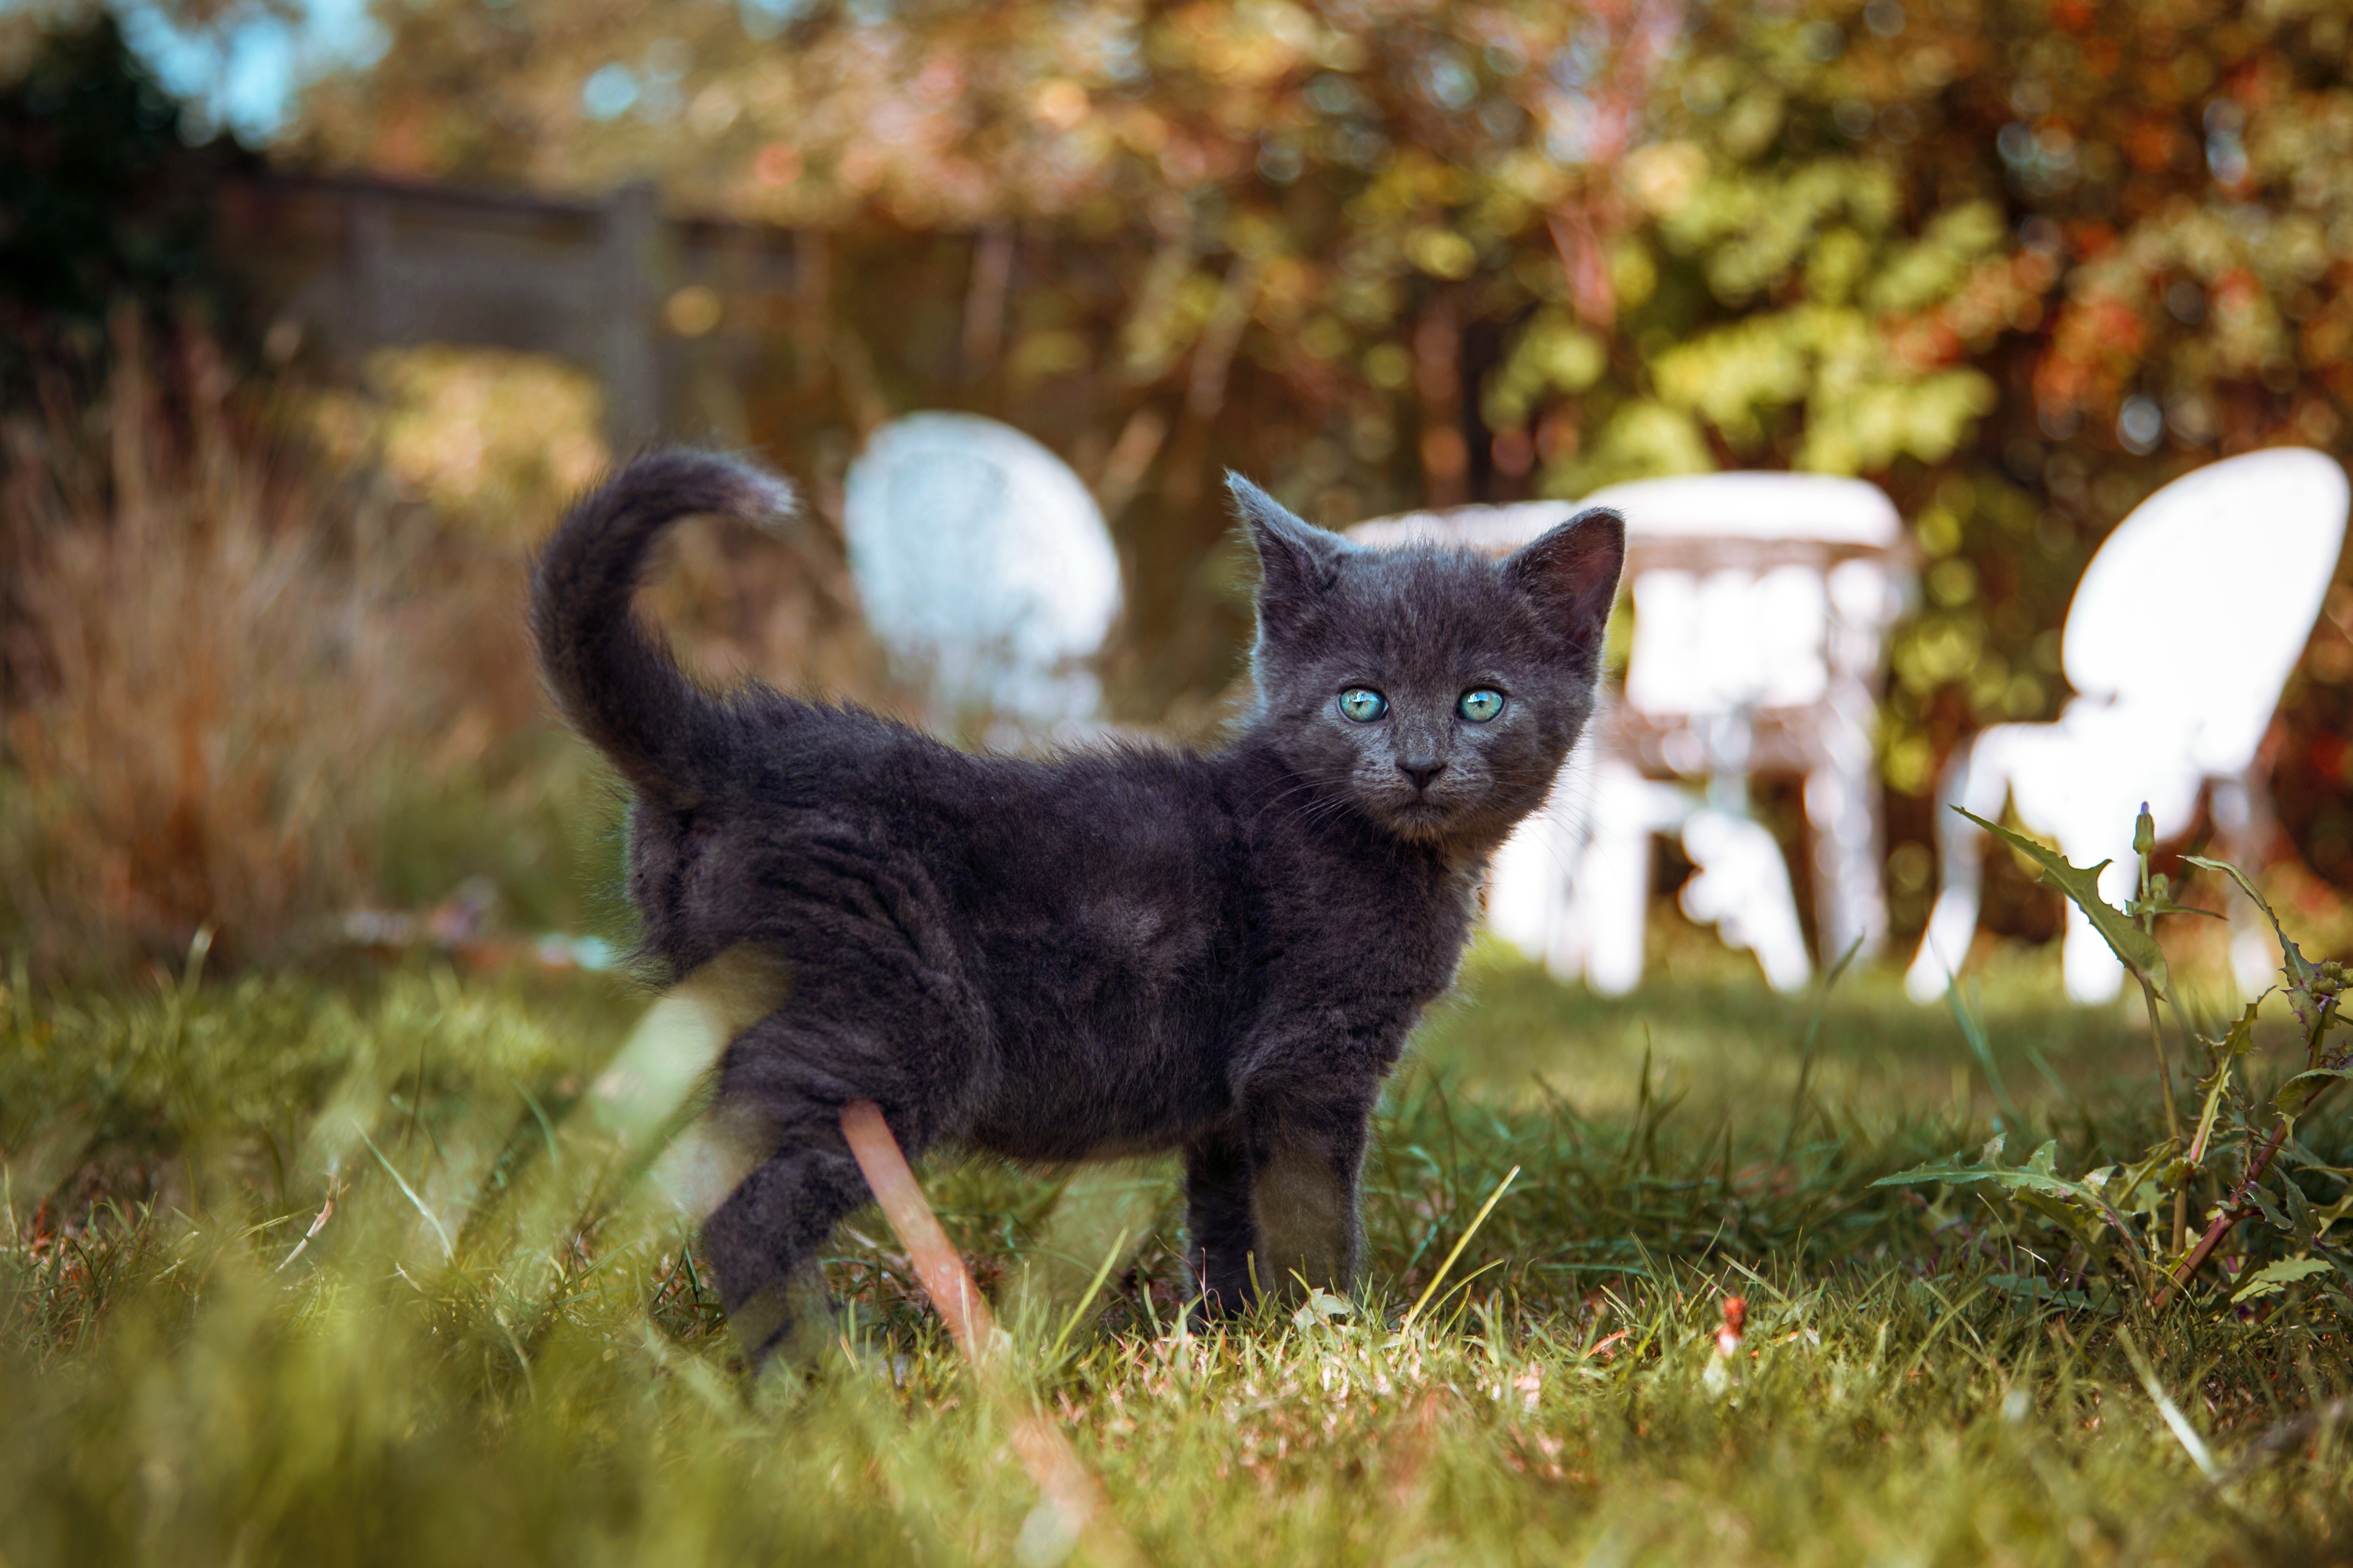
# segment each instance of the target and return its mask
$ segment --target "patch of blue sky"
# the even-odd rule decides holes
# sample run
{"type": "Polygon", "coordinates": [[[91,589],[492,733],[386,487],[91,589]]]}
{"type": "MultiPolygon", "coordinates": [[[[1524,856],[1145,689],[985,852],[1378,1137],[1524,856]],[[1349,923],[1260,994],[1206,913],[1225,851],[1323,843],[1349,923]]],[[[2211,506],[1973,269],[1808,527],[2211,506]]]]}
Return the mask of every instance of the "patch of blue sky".
{"type": "Polygon", "coordinates": [[[757,40],[771,37],[815,9],[815,0],[738,0],[743,24],[747,34],[757,40]]]}
{"type": "Polygon", "coordinates": [[[233,6],[203,24],[189,23],[153,0],[127,0],[116,7],[128,44],[167,91],[189,108],[190,134],[202,136],[225,127],[249,145],[267,143],[290,125],[298,95],[311,83],[337,69],[364,68],[382,56],[385,36],[368,11],[368,0],[301,0],[293,15],[255,5],[233,6]]]}
{"type": "Polygon", "coordinates": [[[636,74],[628,66],[613,61],[599,68],[586,79],[582,90],[583,110],[590,118],[600,121],[613,120],[638,102],[640,89],[636,74]]]}

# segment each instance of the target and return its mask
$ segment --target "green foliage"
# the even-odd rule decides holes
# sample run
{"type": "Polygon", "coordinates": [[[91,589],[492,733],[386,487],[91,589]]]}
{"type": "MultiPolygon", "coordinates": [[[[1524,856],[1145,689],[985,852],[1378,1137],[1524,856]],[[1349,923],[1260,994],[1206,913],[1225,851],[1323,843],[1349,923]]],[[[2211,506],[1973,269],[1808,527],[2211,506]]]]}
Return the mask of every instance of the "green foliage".
{"type": "MultiPolygon", "coordinates": [[[[1228,465],[1262,475],[1285,500],[1333,523],[1411,506],[1578,492],[1609,479],[1743,465],[1862,473],[1885,485],[1918,529],[1927,594],[1894,639],[1883,752],[1897,844],[1925,847],[1932,784],[1956,740],[1986,722],[2049,718],[2064,690],[2055,629],[2089,552],[2130,507],[2187,465],[2270,442],[2337,443],[2353,395],[2353,208],[2343,18],[2308,6],[2055,7],[2013,0],[1590,8],[1339,0],[1242,5],[735,0],[616,9],[566,0],[422,0],[386,11],[383,55],[309,91],[282,158],[331,167],[603,195],[626,179],[659,178],[672,207],[796,226],[797,282],[704,279],[673,347],[730,389],[723,428],[823,482],[874,417],[918,405],[979,408],[1056,444],[1104,500],[1133,569],[1127,640],[1107,672],[1124,718],[1204,725],[1246,639],[1214,476],[1228,465]]],[[[2287,698],[2277,793],[2284,823],[2317,869],[2353,884],[2353,589],[2343,591],[2287,698]]]]}
{"type": "MultiPolygon", "coordinates": [[[[727,331],[767,336],[778,373],[749,375],[746,434],[815,473],[876,413],[924,405],[984,408],[1052,440],[1103,493],[1136,570],[1131,637],[1112,684],[1132,717],[1195,711],[1229,676],[1244,629],[1218,559],[1219,467],[1260,472],[1285,500],[1334,523],[1410,506],[1578,492],[1614,479],[1749,465],[1868,474],[1921,526],[1928,602],[1896,640],[1884,758],[1909,838],[1951,743],[1983,722],[2048,718],[2063,690],[2053,629],[2091,548],[2129,507],[2189,462],[2271,441],[2332,442],[2347,412],[2348,214],[2342,19],[2301,6],[2055,7],[2013,0],[1599,7],[1342,0],[1254,5],[720,3],[618,10],[566,0],[419,0],[383,17],[393,42],[377,62],[307,95],[299,146],[332,164],[594,192],[650,173],[680,208],[767,218],[825,235],[823,289],[721,296],[727,331]]],[[[2327,742],[2353,710],[2353,640],[2327,630],[2290,704],[2286,818],[2325,870],[2353,880],[2352,754],[2327,742]]]]}
{"type": "Polygon", "coordinates": [[[2278,1260],[2259,1269],[2230,1298],[2233,1305],[2280,1293],[2286,1286],[2306,1279],[2331,1274],[2334,1266],[2327,1259],[2308,1258],[2278,1260]]]}
{"type": "Polygon", "coordinates": [[[2145,1275],[2137,1244],[2128,1225],[2102,1193],[2107,1173],[2100,1173],[2101,1179],[2071,1180],[2056,1173],[2057,1140],[2047,1141],[2037,1148],[2023,1166],[2006,1166],[2000,1161],[2007,1134],[1998,1134],[1985,1144],[1976,1161],[1964,1163],[1959,1155],[1926,1163],[1880,1179],[1874,1185],[1915,1185],[1927,1184],[1964,1187],[1982,1181],[2063,1230],[2079,1247],[2096,1257],[2109,1238],[2099,1227],[2107,1226],[2125,1245],[2137,1275],[2145,1275]]]}
{"type": "MultiPolygon", "coordinates": [[[[2156,838],[2147,807],[2139,814],[2134,841],[2139,862],[2138,892],[2126,910],[2106,903],[2097,889],[2102,866],[2077,868],[2046,846],[1955,806],[1962,814],[2040,865],[2045,879],[2086,915],[2142,987],[2168,1133],[2126,1167],[2104,1166],[2076,1181],[2059,1174],[2057,1141],[2045,1142],[2021,1168],[2002,1164],[2003,1134],[1993,1138],[1974,1163],[1957,1155],[1883,1178],[1879,1184],[1987,1185],[2008,1194],[2018,1208],[2004,1223],[2031,1231],[2036,1217],[2059,1228],[2073,1248],[2058,1274],[2082,1279],[2105,1262],[2106,1231],[2122,1240],[2132,1282],[2158,1309],[2191,1288],[2202,1266],[2244,1221],[2259,1215],[2299,1254],[2256,1268],[2257,1243],[2242,1245],[2237,1270],[2249,1282],[2228,1300],[2234,1306],[2330,1271],[2353,1280],[2353,1250],[2331,1240],[2298,1184],[2289,1179],[2275,1201],[2265,1184],[2284,1151],[2289,1163],[2312,1167],[2322,1163],[2295,1144],[2296,1127],[2353,1069],[2353,1049],[2329,1041],[2341,1018],[2342,964],[2310,963],[2245,874],[2223,861],[2187,856],[2191,865],[2228,876],[2258,906],[2276,935],[2304,1059],[2266,1099],[2252,1087],[2243,1060],[2256,1051],[2260,997],[2216,1039],[2196,1035],[2207,1065],[2193,1091],[2200,1108],[2194,1133],[2185,1136],[2176,1104],[2172,1065],[2159,1030],[2158,1000],[2170,1000],[2185,1036],[2193,1030],[2179,996],[2166,995],[2170,980],[2153,931],[2159,915],[2211,913],[2176,903],[2167,879],[2150,868],[2156,838]],[[2193,1189],[2210,1217],[2194,1246],[2186,1232],[2193,1189]],[[2148,1234],[2137,1237],[2126,1215],[2145,1215],[2148,1234]]],[[[2000,1097],[2001,1085],[1979,1037],[1957,1008],[2000,1097]]]]}
{"type": "MultiPolygon", "coordinates": [[[[1839,156],[1764,166],[1705,135],[1651,144],[1628,159],[1624,183],[1655,222],[1658,241],[1670,258],[1696,262],[1715,301],[1742,312],[1727,326],[1682,325],[1673,345],[1650,356],[1649,375],[1659,397],[1704,423],[1744,461],[1839,473],[1882,473],[1903,456],[1941,464],[1993,404],[1993,384],[1981,372],[1917,356],[1921,345],[1907,339],[1915,319],[1949,309],[1978,263],[1996,256],[2005,237],[2000,217],[1981,202],[1940,216],[1915,238],[1905,231],[1898,175],[1887,163],[1839,156]],[[1799,299],[1776,309],[1769,306],[1800,281],[1799,299]],[[1787,435],[1793,426],[1804,433],[1792,447],[1787,435]]],[[[1547,481],[1572,494],[1590,479],[1573,467],[1547,481]]]]}

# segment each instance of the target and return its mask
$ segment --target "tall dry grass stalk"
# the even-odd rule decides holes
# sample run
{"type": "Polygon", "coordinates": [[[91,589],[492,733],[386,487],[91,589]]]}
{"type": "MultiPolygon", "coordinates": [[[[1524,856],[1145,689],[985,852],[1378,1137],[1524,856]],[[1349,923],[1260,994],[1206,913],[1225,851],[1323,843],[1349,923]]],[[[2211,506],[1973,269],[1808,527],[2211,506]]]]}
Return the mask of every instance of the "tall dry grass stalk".
{"type": "MultiPolygon", "coordinates": [[[[47,972],[104,973],[146,958],[174,962],[207,925],[220,959],[280,961],[332,939],[351,909],[440,899],[462,879],[489,876],[525,923],[584,918],[575,879],[602,854],[593,764],[584,749],[554,742],[521,615],[530,542],[550,528],[579,467],[540,474],[511,408],[553,371],[429,353],[368,398],[301,388],[239,388],[200,333],[150,346],[128,314],[116,321],[102,387],[59,365],[0,416],[0,947],[26,947],[47,972]],[[474,450],[493,437],[504,443],[485,458],[503,487],[449,500],[418,458],[474,450]],[[426,371],[494,381],[501,419],[484,431],[481,408],[420,395],[426,371]]],[[[690,665],[723,680],[754,674],[793,688],[890,703],[892,697],[850,591],[838,536],[815,517],[783,539],[740,530],[688,530],[654,606],[690,665]]]]}
{"type": "Polygon", "coordinates": [[[208,925],[227,957],[283,953],[368,892],[389,792],[404,778],[459,764],[535,710],[513,605],[521,565],[479,549],[459,560],[420,515],[372,502],[359,487],[326,483],[238,396],[210,342],[191,334],[168,359],[149,352],[128,314],[116,322],[111,374],[100,396],[77,399],[61,374],[5,427],[4,542],[13,584],[0,653],[9,705],[0,761],[0,896],[42,967],[82,972],[181,952],[208,925]]]}

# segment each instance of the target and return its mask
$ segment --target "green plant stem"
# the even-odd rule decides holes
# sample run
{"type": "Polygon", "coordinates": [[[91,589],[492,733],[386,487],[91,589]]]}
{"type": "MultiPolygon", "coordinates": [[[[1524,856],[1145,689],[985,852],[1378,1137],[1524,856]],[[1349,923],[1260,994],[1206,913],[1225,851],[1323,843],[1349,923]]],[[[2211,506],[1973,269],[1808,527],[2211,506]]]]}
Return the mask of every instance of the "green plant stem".
{"type": "MultiPolygon", "coordinates": [[[[2246,1201],[2287,1136],[2293,1119],[2282,1114],[2277,1125],[2235,1188],[2230,1205],[2211,1221],[2196,1246],[2174,1270],[2151,1302],[2154,1309],[2163,1309],[2175,1290],[2185,1285],[2236,1225],[2259,1210],[2246,1201]]],[[[2295,1119],[2310,1114],[2321,1099],[2341,1079],[2326,1079],[2308,1094],[2295,1119]]]]}
{"type": "MultiPolygon", "coordinates": [[[[2171,1079],[2169,1061],[2163,1044],[2155,990],[2147,977],[2137,975],[2142,991],[2148,1021],[2151,1044],[2156,1058],[2169,1136],[2178,1147],[2182,1142],[2182,1131],[2171,1079]]],[[[2169,1253],[2179,1256],[2186,1241],[2188,1190],[2188,1175],[2175,1192],[2169,1253]]]]}
{"type": "MultiPolygon", "coordinates": [[[[2156,1059],[2169,1138],[2177,1150],[2183,1145],[2182,1130],[2172,1084],[2170,1067],[2162,1039],[2156,985],[2138,964],[2131,966],[2144,995],[2152,1048],[2156,1059]]],[[[2162,900],[2152,897],[2155,888],[2152,873],[2153,828],[2145,802],[2137,823],[2135,846],[2138,863],[2138,894],[2137,901],[2141,930],[2154,945],[2155,905],[2162,900]]],[[[2186,1241],[2189,1172],[2174,1193],[2173,1216],[2168,1253],[2179,1257],[2186,1241]]]]}

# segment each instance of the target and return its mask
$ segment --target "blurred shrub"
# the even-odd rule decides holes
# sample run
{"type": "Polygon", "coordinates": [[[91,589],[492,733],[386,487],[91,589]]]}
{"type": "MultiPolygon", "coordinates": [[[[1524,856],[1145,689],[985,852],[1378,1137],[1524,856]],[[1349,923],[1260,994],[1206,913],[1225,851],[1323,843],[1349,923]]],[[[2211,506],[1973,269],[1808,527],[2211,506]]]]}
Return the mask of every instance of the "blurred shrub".
{"type": "Polygon", "coordinates": [[[148,353],[125,312],[102,388],[78,395],[64,368],[45,372],[37,408],[8,418],[5,548],[12,589],[0,614],[0,667],[11,709],[0,758],[0,915],[44,968],[89,971],[185,950],[198,929],[213,925],[224,957],[281,956],[331,941],[340,914],[390,891],[414,899],[441,897],[458,877],[490,872],[547,916],[565,857],[548,797],[565,783],[543,727],[520,621],[522,549],[486,543],[358,482],[330,480],[303,445],[275,434],[267,399],[235,388],[208,340],[191,334],[174,357],[148,353]]]}
{"type": "Polygon", "coordinates": [[[599,433],[605,417],[601,390],[593,375],[550,357],[437,345],[379,351],[367,358],[364,393],[326,393],[314,399],[311,421],[328,454],[345,466],[376,461],[406,497],[427,503],[442,518],[494,540],[513,541],[533,533],[563,499],[589,486],[609,459],[599,433]]]}

